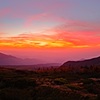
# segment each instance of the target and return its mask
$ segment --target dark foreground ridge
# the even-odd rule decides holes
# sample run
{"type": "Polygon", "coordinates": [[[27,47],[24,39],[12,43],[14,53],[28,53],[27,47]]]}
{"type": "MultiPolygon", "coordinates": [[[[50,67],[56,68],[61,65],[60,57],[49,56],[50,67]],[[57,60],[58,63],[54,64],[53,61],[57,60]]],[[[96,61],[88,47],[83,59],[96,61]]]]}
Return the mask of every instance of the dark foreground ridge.
{"type": "Polygon", "coordinates": [[[70,61],[66,62],[62,65],[60,66],[63,67],[84,67],[89,66],[87,67],[92,66],[100,66],[100,55],[99,57],[85,60],[81,61],[70,61]]]}

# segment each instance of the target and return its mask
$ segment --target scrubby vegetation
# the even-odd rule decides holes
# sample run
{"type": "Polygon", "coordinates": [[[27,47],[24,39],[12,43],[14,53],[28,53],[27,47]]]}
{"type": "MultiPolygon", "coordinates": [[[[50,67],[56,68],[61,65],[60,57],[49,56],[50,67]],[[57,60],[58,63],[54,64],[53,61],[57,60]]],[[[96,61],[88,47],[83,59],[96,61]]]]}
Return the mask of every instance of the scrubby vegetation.
{"type": "Polygon", "coordinates": [[[0,69],[0,100],[100,100],[100,67],[95,67],[91,66],[93,67],[81,67],[76,69],[72,67],[68,68],[56,69],[55,68],[45,69],[39,69],[35,71],[20,70],[3,68],[2,66],[0,69]]]}

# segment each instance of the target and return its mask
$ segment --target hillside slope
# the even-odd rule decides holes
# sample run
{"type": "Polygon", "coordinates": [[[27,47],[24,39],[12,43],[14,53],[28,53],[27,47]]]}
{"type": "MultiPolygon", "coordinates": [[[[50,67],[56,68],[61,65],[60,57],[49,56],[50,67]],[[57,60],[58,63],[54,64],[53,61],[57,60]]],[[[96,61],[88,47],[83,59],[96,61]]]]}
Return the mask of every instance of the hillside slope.
{"type": "Polygon", "coordinates": [[[89,59],[81,61],[68,61],[61,65],[60,67],[68,67],[66,66],[71,67],[77,67],[78,66],[79,67],[84,66],[82,67],[87,66],[96,66],[100,65],[100,57],[96,57],[96,58],[89,59]]]}

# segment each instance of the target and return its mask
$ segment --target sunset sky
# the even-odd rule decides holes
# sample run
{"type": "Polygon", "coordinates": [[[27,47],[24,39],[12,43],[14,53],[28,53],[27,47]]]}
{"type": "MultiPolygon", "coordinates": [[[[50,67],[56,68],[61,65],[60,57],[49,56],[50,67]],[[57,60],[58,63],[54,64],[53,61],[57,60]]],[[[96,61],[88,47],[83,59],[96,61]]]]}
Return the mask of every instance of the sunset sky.
{"type": "Polygon", "coordinates": [[[18,57],[25,58],[35,58],[44,60],[48,62],[63,62],[69,60],[77,60],[99,56],[100,56],[100,0],[0,0],[0,52],[13,55],[18,57]]]}

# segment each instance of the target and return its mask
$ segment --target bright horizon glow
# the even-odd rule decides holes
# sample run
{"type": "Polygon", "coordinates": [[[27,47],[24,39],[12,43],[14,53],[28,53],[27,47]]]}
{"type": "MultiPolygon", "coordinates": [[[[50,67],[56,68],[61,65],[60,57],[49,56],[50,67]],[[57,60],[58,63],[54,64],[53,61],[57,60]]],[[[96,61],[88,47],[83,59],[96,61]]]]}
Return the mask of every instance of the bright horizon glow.
{"type": "Polygon", "coordinates": [[[99,37],[87,36],[76,36],[69,34],[66,35],[62,34],[46,35],[40,34],[42,35],[37,35],[30,33],[32,34],[22,34],[17,37],[1,37],[0,42],[0,47],[4,47],[19,48],[43,48],[41,47],[48,48],[83,48],[96,47],[100,47],[100,42],[99,37]],[[89,41],[89,40],[93,40],[94,41],[89,41]]]}

